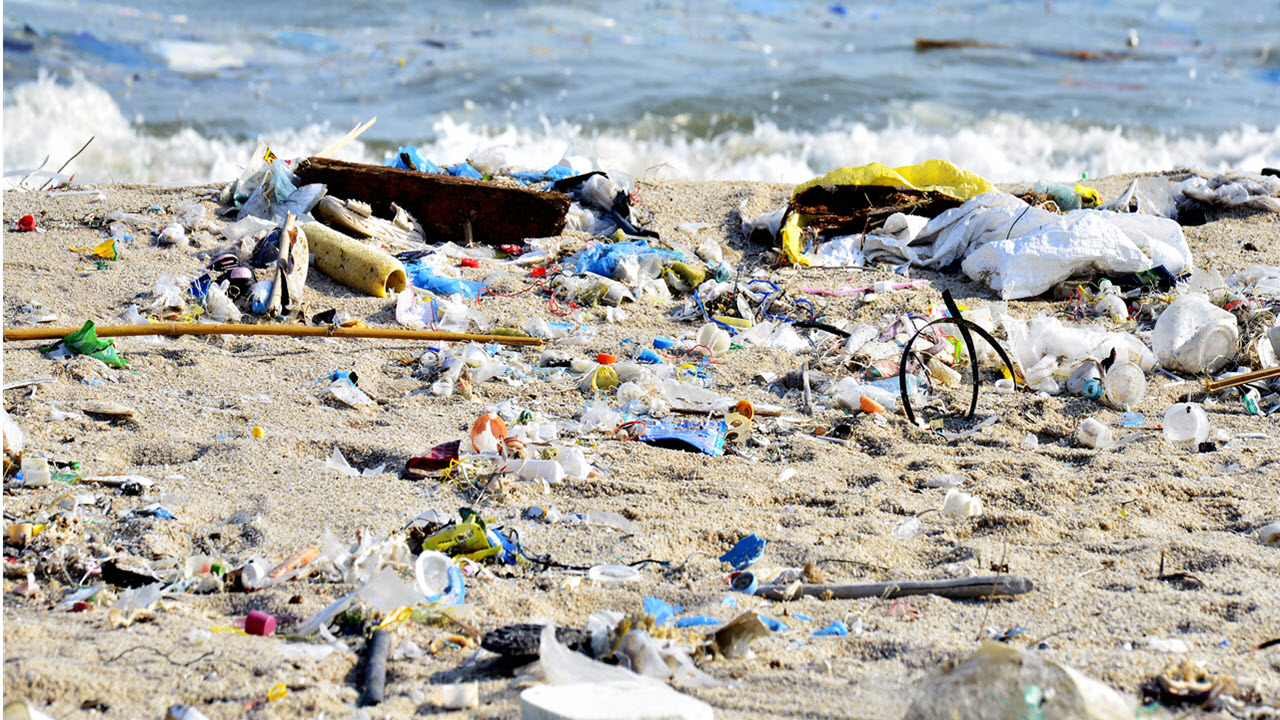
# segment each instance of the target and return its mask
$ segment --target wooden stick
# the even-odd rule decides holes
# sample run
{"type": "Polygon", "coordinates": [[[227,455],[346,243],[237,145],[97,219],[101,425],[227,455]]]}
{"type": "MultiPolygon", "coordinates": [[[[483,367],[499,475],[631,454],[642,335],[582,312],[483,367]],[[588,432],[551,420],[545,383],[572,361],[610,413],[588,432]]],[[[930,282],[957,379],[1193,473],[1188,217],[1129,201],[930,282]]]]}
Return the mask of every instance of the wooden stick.
{"type": "Polygon", "coordinates": [[[968,599],[1013,596],[1027,593],[1033,589],[1032,580],[1017,576],[982,576],[977,577],[943,580],[908,581],[846,585],[812,584],[772,584],[759,586],[755,595],[774,600],[791,600],[804,596],[835,599],[853,599],[877,597],[887,599],[915,595],[931,594],[950,599],[968,599]]]}
{"type": "MultiPolygon", "coordinates": [[[[541,346],[543,341],[539,338],[398,329],[393,328],[265,325],[161,323],[152,325],[99,326],[95,330],[98,337],[112,337],[166,335],[228,335],[396,339],[420,341],[492,343],[521,346],[541,346]]],[[[3,329],[3,341],[41,340],[59,340],[79,330],[78,328],[37,328],[3,329]]]]}
{"type": "Polygon", "coordinates": [[[1265,380],[1280,377],[1280,366],[1265,369],[1237,375],[1220,380],[1205,380],[1205,391],[1211,392],[1234,387],[1258,380],[1265,380]]]}

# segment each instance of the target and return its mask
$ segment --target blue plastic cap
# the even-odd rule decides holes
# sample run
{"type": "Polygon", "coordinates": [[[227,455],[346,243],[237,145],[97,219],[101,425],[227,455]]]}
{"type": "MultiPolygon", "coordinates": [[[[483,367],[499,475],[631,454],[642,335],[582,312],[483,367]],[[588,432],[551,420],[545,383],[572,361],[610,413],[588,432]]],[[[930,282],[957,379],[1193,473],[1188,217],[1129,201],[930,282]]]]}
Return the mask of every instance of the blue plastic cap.
{"type": "Polygon", "coordinates": [[[674,346],[674,342],[671,338],[663,337],[655,337],[653,341],[653,347],[660,349],[668,349],[674,346]]]}
{"type": "Polygon", "coordinates": [[[750,572],[742,572],[731,580],[731,588],[735,591],[750,595],[754,595],[758,588],[758,581],[755,575],[750,572]]]}

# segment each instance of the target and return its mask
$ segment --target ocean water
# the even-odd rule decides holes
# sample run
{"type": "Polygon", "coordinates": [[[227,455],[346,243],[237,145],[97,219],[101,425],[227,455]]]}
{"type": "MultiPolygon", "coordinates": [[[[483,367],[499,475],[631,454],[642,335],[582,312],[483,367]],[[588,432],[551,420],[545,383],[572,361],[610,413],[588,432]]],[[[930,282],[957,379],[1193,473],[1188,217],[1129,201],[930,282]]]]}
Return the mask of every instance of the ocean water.
{"type": "Polygon", "coordinates": [[[92,136],[95,141],[66,169],[85,181],[184,183],[229,180],[238,175],[261,135],[281,157],[311,154],[370,117],[378,122],[341,156],[378,163],[401,145],[415,144],[440,165],[462,160],[478,149],[505,144],[520,163],[544,169],[566,153],[599,157],[602,166],[648,177],[799,182],[841,166],[877,161],[896,166],[940,156],[997,181],[1059,179],[1190,166],[1208,169],[1280,167],[1280,0],[1235,0],[1228,4],[1140,0],[889,2],[738,0],[539,3],[499,0],[450,3],[284,0],[252,4],[141,0],[135,3],[11,0],[4,4],[4,172],[58,167],[92,136]],[[949,46],[926,50],[918,39],[952,41],[949,46]]]}

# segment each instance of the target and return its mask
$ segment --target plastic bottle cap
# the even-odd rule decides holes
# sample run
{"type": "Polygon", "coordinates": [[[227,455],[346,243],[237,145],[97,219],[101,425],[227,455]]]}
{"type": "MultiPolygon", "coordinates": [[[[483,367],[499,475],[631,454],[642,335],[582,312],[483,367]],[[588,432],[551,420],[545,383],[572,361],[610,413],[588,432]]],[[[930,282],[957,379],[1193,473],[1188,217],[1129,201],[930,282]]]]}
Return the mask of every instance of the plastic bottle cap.
{"type": "Polygon", "coordinates": [[[746,594],[754,595],[758,587],[758,581],[754,574],[748,571],[731,573],[730,584],[732,590],[746,594]]]}
{"type": "Polygon", "coordinates": [[[653,341],[653,346],[658,349],[668,349],[674,346],[674,342],[672,339],[665,337],[655,337],[653,341]]]}
{"type": "Polygon", "coordinates": [[[599,353],[597,357],[597,362],[603,365],[608,365],[616,363],[617,359],[615,355],[604,353],[599,353]]]}
{"type": "Polygon", "coordinates": [[[257,610],[249,611],[249,613],[245,620],[245,630],[248,634],[260,636],[269,636],[273,634],[276,628],[277,621],[275,617],[271,615],[257,610]]]}

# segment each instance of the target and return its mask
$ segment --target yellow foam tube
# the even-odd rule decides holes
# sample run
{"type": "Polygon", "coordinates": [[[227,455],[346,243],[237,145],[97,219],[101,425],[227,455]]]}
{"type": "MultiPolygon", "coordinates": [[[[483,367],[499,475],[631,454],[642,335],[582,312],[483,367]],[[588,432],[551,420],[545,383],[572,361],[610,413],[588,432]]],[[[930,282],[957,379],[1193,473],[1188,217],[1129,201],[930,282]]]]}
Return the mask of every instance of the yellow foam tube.
{"type": "Polygon", "coordinates": [[[390,292],[400,292],[408,286],[404,265],[393,256],[317,222],[309,222],[303,228],[314,256],[315,267],[329,277],[352,289],[380,298],[387,297],[390,292]]]}

